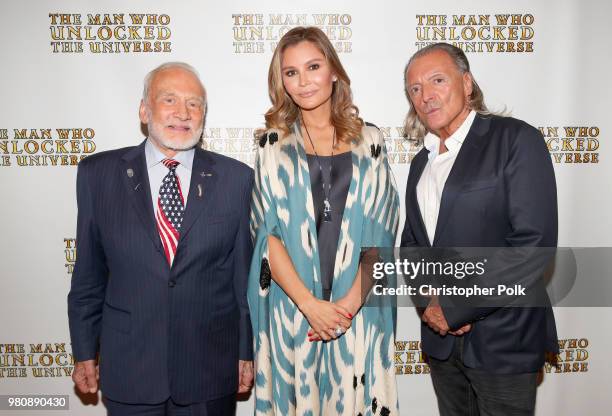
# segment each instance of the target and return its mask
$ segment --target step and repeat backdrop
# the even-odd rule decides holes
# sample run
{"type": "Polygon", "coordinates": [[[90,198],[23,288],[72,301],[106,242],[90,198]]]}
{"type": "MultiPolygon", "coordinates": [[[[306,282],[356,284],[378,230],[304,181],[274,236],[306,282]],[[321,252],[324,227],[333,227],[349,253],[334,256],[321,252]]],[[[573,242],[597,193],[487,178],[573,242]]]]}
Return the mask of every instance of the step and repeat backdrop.
{"type": "MultiPolygon", "coordinates": [[[[215,2],[211,0],[147,1],[42,0],[26,2],[4,2],[0,5],[2,50],[0,69],[0,215],[2,219],[0,302],[0,394],[68,394],[69,411],[28,411],[0,410],[0,414],[32,414],[103,415],[106,411],[99,396],[77,396],[70,377],[74,366],[68,330],[66,300],[77,252],[75,248],[76,214],[75,181],[78,161],[93,154],[120,147],[136,145],[143,140],[138,117],[143,77],[151,69],[165,61],[185,61],[198,69],[208,92],[209,105],[202,147],[254,164],[253,130],[263,125],[263,115],[269,106],[267,79],[268,62],[280,37],[294,25],[315,25],[326,31],[352,80],[354,97],[363,118],[381,127],[402,200],[410,163],[419,148],[404,139],[402,125],[408,107],[403,88],[403,69],[410,55],[430,42],[450,42],[465,50],[490,109],[507,112],[541,129],[556,171],[559,200],[559,246],[612,247],[612,155],[610,106],[612,54],[608,24],[612,4],[601,1],[488,0],[470,1],[326,1],[290,2],[274,0],[215,2]]],[[[612,397],[608,394],[612,354],[612,308],[583,306],[556,309],[561,351],[554,364],[545,364],[538,392],[537,415],[608,415],[612,397]]],[[[420,351],[419,321],[413,308],[399,309],[395,360],[402,415],[434,415],[438,412],[427,365],[420,351]]],[[[238,415],[252,414],[253,402],[251,397],[239,403],[238,415]]]]}

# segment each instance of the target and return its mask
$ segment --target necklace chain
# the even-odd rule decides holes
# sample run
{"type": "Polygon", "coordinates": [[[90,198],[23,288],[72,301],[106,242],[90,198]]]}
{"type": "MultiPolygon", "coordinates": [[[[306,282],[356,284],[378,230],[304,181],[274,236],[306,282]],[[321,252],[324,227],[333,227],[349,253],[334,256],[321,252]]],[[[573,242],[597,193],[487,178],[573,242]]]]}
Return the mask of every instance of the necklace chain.
{"type": "Polygon", "coordinates": [[[322,186],[324,195],[324,209],[323,214],[325,222],[329,222],[332,220],[331,215],[331,205],[329,199],[331,191],[332,184],[333,164],[334,148],[336,140],[336,130],[334,125],[333,130],[333,134],[332,143],[330,164],[329,171],[329,183],[327,189],[326,188],[325,179],[323,173],[322,165],[320,159],[310,135],[306,124],[302,117],[302,123],[306,132],[309,141],[315,154],[316,160],[320,170],[322,186]]]}

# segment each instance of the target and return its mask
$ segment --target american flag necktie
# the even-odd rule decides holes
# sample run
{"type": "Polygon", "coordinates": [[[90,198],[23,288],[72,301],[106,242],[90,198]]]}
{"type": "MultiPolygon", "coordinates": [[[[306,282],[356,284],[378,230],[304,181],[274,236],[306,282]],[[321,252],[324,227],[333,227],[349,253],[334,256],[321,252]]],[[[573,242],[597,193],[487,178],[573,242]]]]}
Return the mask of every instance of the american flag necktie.
{"type": "Polygon", "coordinates": [[[168,263],[172,265],[176,253],[181,225],[183,220],[184,212],[184,202],[179,179],[176,174],[176,169],[179,164],[176,160],[170,159],[165,159],[161,162],[170,170],[163,179],[159,191],[156,213],[156,221],[161,240],[168,263]]]}

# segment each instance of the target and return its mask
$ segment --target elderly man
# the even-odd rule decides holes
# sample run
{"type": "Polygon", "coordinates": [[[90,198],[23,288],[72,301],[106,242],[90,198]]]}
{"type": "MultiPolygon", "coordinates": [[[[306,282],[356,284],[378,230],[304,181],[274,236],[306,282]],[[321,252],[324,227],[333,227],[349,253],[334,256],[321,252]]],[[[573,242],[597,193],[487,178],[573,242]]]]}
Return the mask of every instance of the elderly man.
{"type": "MultiPolygon", "coordinates": [[[[523,121],[491,114],[484,105],[483,95],[470,70],[466,56],[458,47],[438,42],[416,52],[407,65],[405,77],[407,94],[411,107],[406,126],[407,135],[424,141],[424,146],[411,163],[406,192],[406,220],[401,245],[405,247],[555,247],[557,240],[557,213],[556,186],[551,159],[539,131],[523,121]]],[[[544,363],[545,350],[556,351],[556,330],[551,307],[471,307],[465,304],[455,308],[442,305],[434,296],[422,315],[422,348],[429,357],[432,379],[441,415],[528,415],[534,413],[537,372],[544,363]]]]}
{"type": "Polygon", "coordinates": [[[147,125],[148,137],[140,145],[101,153],[83,160],[79,165],[77,179],[78,222],[77,227],[77,249],[79,254],[73,274],[68,309],[72,346],[76,362],[73,378],[79,391],[93,393],[98,389],[98,359],[100,384],[109,415],[231,415],[235,410],[235,392],[247,392],[253,383],[252,338],[246,292],[252,245],[249,233],[249,206],[253,177],[252,170],[240,162],[202,149],[197,146],[202,133],[206,104],[205,90],[195,70],[185,63],[167,63],[151,71],[145,79],[143,96],[140,106],[140,121],[147,125]]]}

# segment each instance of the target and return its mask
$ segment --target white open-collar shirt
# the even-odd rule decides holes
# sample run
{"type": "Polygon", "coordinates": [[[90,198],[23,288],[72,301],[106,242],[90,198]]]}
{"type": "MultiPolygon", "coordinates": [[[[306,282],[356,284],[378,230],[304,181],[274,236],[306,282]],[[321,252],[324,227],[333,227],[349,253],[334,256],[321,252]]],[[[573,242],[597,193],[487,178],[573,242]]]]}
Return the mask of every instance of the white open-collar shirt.
{"type": "Polygon", "coordinates": [[[433,244],[443,190],[448,177],[460,149],[473,123],[476,113],[471,111],[458,129],[444,141],[447,151],[441,154],[439,152],[440,142],[440,138],[431,132],[424,137],[424,146],[429,152],[428,157],[428,161],[422,173],[416,188],[417,199],[421,215],[424,222],[430,243],[433,244]]]}

